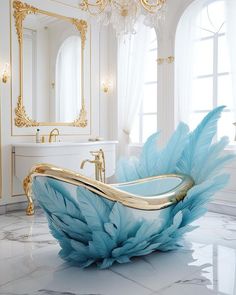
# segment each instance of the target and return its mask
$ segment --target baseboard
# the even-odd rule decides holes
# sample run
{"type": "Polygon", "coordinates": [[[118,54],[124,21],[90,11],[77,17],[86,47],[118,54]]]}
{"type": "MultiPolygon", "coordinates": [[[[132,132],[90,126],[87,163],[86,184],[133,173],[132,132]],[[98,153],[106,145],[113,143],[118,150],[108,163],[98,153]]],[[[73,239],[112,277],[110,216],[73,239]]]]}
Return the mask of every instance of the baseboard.
{"type": "Polygon", "coordinates": [[[208,204],[208,209],[209,211],[224,214],[234,216],[236,216],[236,203],[220,201],[214,201],[208,204]]]}
{"type": "Polygon", "coordinates": [[[6,210],[5,205],[1,205],[0,208],[0,215],[2,215],[6,213],[6,210]]]}
{"type": "Polygon", "coordinates": [[[0,215],[8,213],[15,211],[21,211],[26,210],[28,202],[26,201],[22,202],[20,202],[11,204],[3,205],[0,206],[0,215]]]}

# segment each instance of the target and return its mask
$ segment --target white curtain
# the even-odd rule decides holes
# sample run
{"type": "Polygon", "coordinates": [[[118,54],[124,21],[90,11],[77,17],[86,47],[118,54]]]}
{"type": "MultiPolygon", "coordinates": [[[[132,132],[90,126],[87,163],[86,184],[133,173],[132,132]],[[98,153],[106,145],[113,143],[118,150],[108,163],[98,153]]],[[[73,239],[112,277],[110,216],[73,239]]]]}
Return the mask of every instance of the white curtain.
{"type": "Polygon", "coordinates": [[[55,109],[56,109],[55,120],[59,122],[70,122],[74,120],[78,115],[81,107],[81,40],[79,36],[71,36],[64,41],[59,50],[56,63],[56,78],[55,109]]]}
{"type": "Polygon", "coordinates": [[[198,0],[194,2],[186,9],[179,22],[176,33],[175,50],[175,97],[176,123],[183,121],[188,123],[191,115],[192,109],[193,81],[194,73],[193,59],[196,53],[195,40],[199,37],[201,24],[200,13],[204,6],[213,1],[211,0],[198,0]]]}
{"type": "Polygon", "coordinates": [[[131,129],[140,106],[143,95],[144,74],[145,66],[145,58],[147,51],[147,45],[150,29],[151,28],[144,26],[141,20],[137,25],[136,34],[130,35],[124,35],[119,37],[118,60],[118,89],[119,111],[119,125],[120,129],[119,140],[119,151],[120,155],[127,155],[128,151],[128,147],[131,129]]]}
{"type": "Polygon", "coordinates": [[[236,120],[236,0],[227,0],[225,1],[226,21],[226,34],[228,42],[229,53],[232,81],[233,101],[234,120],[236,120]]]}

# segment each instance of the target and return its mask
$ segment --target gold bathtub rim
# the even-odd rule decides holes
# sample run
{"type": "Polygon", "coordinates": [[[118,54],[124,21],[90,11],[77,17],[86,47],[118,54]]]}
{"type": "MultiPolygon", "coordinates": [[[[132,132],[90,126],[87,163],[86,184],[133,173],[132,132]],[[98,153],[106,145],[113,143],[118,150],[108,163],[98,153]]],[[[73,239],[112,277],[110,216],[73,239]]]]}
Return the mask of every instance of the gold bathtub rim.
{"type": "Polygon", "coordinates": [[[32,189],[33,179],[38,176],[48,177],[74,185],[81,186],[98,195],[114,202],[119,202],[123,205],[130,208],[148,211],[164,209],[182,200],[186,195],[188,190],[194,185],[194,181],[190,176],[183,174],[165,174],[123,183],[111,184],[106,184],[70,170],[62,168],[49,164],[38,164],[32,168],[28,176],[24,180],[23,185],[28,201],[28,206],[26,211],[28,215],[34,215],[34,206],[32,198],[32,189]],[[172,177],[179,177],[183,182],[166,192],[155,196],[142,196],[133,194],[120,189],[117,187],[138,183],[144,183],[152,180],[164,178],[169,178],[172,177]]]}

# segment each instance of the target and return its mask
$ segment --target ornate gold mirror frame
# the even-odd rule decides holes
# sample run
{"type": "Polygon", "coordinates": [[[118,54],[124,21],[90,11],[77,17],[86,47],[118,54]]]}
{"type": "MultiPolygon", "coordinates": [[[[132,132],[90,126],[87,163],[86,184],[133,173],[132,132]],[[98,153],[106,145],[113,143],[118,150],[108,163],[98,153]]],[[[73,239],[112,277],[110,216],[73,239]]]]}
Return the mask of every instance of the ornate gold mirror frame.
{"type": "Polygon", "coordinates": [[[55,126],[70,126],[86,128],[87,124],[87,113],[85,108],[84,87],[84,52],[86,39],[87,27],[87,22],[83,20],[78,19],[64,16],[54,13],[42,10],[34,7],[28,4],[24,3],[15,0],[13,3],[14,14],[15,24],[19,47],[19,69],[20,93],[17,101],[17,105],[15,109],[15,125],[18,127],[48,126],[52,125],[55,126]],[[81,39],[81,104],[81,108],[79,116],[74,121],[69,123],[53,122],[48,123],[46,122],[38,122],[31,119],[27,114],[24,106],[23,99],[23,22],[27,15],[32,14],[39,14],[39,13],[58,18],[66,21],[70,23],[75,26],[80,33],[81,39]]]}

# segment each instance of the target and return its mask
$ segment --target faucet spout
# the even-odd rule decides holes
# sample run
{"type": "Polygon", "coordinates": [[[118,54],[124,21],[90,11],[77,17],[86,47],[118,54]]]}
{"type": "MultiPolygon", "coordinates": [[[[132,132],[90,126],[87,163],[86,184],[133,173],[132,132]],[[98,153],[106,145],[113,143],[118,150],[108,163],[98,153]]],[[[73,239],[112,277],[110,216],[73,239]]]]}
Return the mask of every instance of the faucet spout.
{"type": "Polygon", "coordinates": [[[85,163],[88,163],[86,162],[91,163],[92,163],[92,161],[88,159],[84,159],[86,160],[83,160],[80,166],[80,169],[84,169],[85,163]]]}
{"type": "Polygon", "coordinates": [[[49,137],[49,142],[51,143],[54,136],[54,140],[56,143],[56,139],[59,134],[60,134],[58,129],[56,128],[55,128],[50,132],[49,137]]]}
{"type": "Polygon", "coordinates": [[[83,169],[86,162],[91,163],[95,165],[95,178],[100,181],[105,182],[105,158],[104,153],[102,149],[98,150],[100,151],[91,151],[90,153],[95,157],[94,160],[91,160],[87,159],[83,160],[80,166],[80,169],[83,169]]]}

